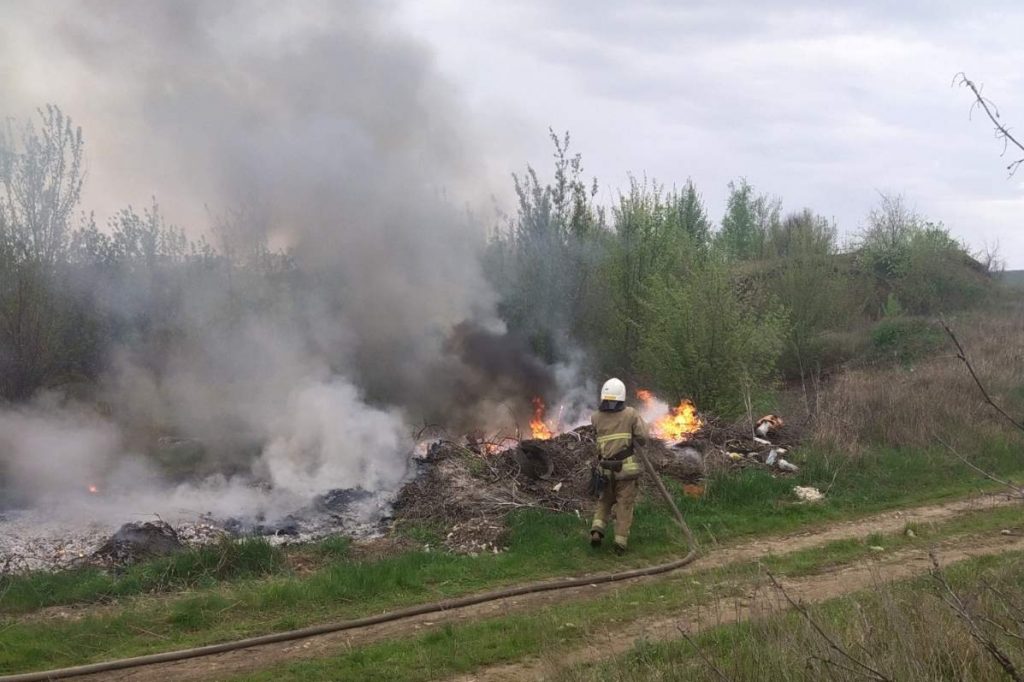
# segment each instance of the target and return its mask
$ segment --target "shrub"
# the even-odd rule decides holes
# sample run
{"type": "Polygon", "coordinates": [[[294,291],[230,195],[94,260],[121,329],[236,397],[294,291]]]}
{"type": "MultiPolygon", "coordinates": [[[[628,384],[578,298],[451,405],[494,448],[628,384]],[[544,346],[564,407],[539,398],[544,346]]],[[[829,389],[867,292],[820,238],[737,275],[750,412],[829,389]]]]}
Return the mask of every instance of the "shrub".
{"type": "Polygon", "coordinates": [[[724,263],[710,260],[698,267],[692,276],[685,279],[665,279],[653,287],[647,305],[646,333],[640,340],[637,363],[649,385],[661,395],[677,397],[690,396],[702,407],[722,415],[731,416],[742,412],[744,395],[753,386],[761,386],[772,377],[783,343],[786,318],[779,308],[766,306],[759,310],[743,302],[734,288],[724,263]]]}
{"type": "Polygon", "coordinates": [[[872,353],[876,359],[890,360],[903,364],[914,362],[934,352],[946,344],[945,334],[931,322],[916,318],[897,317],[884,319],[876,324],[871,335],[872,353]]]}

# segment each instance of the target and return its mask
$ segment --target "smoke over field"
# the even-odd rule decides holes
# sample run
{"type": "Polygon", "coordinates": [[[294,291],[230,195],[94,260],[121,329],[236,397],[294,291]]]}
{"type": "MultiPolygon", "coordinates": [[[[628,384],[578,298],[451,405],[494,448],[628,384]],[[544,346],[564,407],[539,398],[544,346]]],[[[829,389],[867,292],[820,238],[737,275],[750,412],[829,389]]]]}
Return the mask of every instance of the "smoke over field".
{"type": "MultiPolygon", "coordinates": [[[[67,216],[45,268],[73,284],[104,323],[69,323],[55,338],[105,333],[109,339],[91,365],[99,374],[82,397],[60,384],[0,413],[0,468],[7,505],[107,499],[114,508],[131,498],[134,512],[202,511],[283,513],[329,488],[393,489],[405,474],[415,425],[432,422],[463,429],[509,421],[508,403],[553,388],[554,374],[505,333],[478,259],[486,231],[465,210],[491,191],[482,182],[473,130],[450,87],[434,71],[429,52],[394,30],[386,3],[328,2],[294,3],[105,0],[93,3],[66,2],[44,13],[25,5],[4,5],[0,76],[6,84],[4,114],[22,114],[51,101],[85,128],[85,199],[106,206],[157,196],[168,214],[189,218],[183,233],[166,224],[159,209],[122,211],[112,217],[113,243],[67,216]],[[209,242],[192,242],[205,229],[209,242]]],[[[30,156],[29,138],[16,123],[4,140],[13,165],[30,156]]],[[[31,212],[9,195],[3,211],[11,225],[31,212]]]]}

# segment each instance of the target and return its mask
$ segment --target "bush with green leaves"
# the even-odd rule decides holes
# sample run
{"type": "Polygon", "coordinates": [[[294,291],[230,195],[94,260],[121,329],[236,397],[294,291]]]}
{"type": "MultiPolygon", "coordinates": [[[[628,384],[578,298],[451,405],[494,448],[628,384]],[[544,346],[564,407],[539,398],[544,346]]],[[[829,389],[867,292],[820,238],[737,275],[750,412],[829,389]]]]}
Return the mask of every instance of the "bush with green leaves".
{"type": "Polygon", "coordinates": [[[881,320],[873,328],[871,336],[873,354],[877,359],[894,361],[903,364],[911,363],[934,352],[943,347],[947,342],[943,333],[935,324],[923,319],[900,316],[881,320]]]}
{"type": "Polygon", "coordinates": [[[903,197],[886,195],[869,216],[867,226],[860,236],[857,253],[860,268],[877,279],[876,309],[881,312],[891,295],[895,295],[904,310],[911,314],[933,314],[967,308],[982,302],[991,289],[991,283],[984,266],[972,257],[964,246],[952,238],[943,224],[930,222],[908,207],[903,197]]]}
{"type": "Polygon", "coordinates": [[[665,278],[652,286],[646,306],[646,331],[640,341],[637,363],[648,384],[660,395],[673,398],[689,396],[703,408],[722,415],[733,416],[742,412],[745,398],[749,393],[767,384],[776,371],[776,363],[783,348],[787,320],[784,312],[777,306],[752,307],[743,301],[736,290],[725,263],[718,259],[711,259],[697,267],[690,277],[682,278],[665,278]]]}

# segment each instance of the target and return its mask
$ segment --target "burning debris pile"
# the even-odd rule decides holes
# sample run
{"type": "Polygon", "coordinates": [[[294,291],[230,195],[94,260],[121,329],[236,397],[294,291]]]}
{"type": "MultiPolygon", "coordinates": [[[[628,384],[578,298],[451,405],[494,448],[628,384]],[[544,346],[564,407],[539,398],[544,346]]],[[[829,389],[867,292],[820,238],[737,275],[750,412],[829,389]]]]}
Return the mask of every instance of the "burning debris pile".
{"type": "MultiPolygon", "coordinates": [[[[498,552],[505,546],[505,518],[512,509],[531,508],[587,515],[595,503],[587,495],[591,466],[596,457],[595,432],[589,425],[556,434],[558,426],[544,420],[544,403],[535,399],[531,438],[518,441],[506,438],[488,439],[471,435],[460,441],[441,439],[419,448],[416,475],[400,492],[393,508],[396,520],[435,521],[447,530],[444,543],[447,550],[465,553],[498,552]]],[[[653,439],[643,450],[657,471],[682,483],[687,494],[701,494],[700,484],[709,468],[766,467],[782,473],[798,470],[784,456],[795,443],[798,435],[777,416],[769,415],[759,421],[751,431],[701,415],[688,399],[671,409],[643,390],[640,396],[653,439]]]]}
{"type": "MultiPolygon", "coordinates": [[[[444,549],[462,553],[500,552],[506,545],[506,516],[515,509],[530,508],[588,516],[595,502],[588,495],[592,465],[597,455],[594,430],[590,425],[564,430],[561,409],[556,419],[546,419],[543,400],[534,399],[530,437],[485,437],[476,433],[460,438],[423,439],[412,455],[410,473],[398,491],[369,491],[360,487],[329,490],[287,514],[236,516],[195,513],[147,522],[124,523],[125,519],[107,519],[106,523],[62,521],[31,511],[10,511],[0,514],[0,573],[60,569],[85,564],[115,567],[228,538],[262,536],[275,544],[300,543],[340,533],[358,539],[386,534],[391,521],[435,522],[445,529],[444,549]]],[[[660,473],[682,483],[685,494],[700,497],[707,471],[755,466],[783,473],[798,470],[786,457],[798,440],[797,430],[770,414],[751,426],[726,425],[709,415],[700,414],[692,401],[684,400],[672,408],[640,390],[641,410],[653,438],[643,451],[660,473]]],[[[91,490],[90,500],[111,493],[91,490]]]]}

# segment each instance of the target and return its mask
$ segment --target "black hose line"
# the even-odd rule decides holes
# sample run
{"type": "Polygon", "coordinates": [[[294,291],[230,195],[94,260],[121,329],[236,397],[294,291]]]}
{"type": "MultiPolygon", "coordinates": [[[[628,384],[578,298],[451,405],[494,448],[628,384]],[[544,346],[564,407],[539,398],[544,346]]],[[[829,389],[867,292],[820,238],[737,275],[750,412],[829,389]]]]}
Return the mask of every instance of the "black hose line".
{"type": "Polygon", "coordinates": [[[205,646],[43,671],[1,676],[0,682],[37,682],[103,673],[161,663],[201,657],[269,644],[291,641],[340,631],[357,629],[382,623],[396,621],[414,616],[451,610],[510,597],[621,581],[666,573],[690,564],[699,556],[699,549],[692,533],[656,471],[642,451],[637,453],[664,499],[671,508],[675,522],[683,533],[690,549],[684,557],[667,563],[619,572],[527,584],[468,596],[419,605],[385,613],[346,621],[325,624],[205,646]]]}

